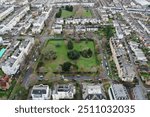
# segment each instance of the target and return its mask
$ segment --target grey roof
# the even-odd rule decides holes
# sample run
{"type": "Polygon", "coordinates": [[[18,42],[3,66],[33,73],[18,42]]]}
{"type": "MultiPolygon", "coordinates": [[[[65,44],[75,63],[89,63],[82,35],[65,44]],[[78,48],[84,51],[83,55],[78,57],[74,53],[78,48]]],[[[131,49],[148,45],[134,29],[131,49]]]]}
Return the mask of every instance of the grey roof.
{"type": "Polygon", "coordinates": [[[116,97],[116,99],[120,100],[125,99],[129,99],[128,93],[125,87],[121,84],[113,84],[112,86],[112,90],[114,95],[112,95],[116,97]]]}
{"type": "Polygon", "coordinates": [[[134,99],[137,100],[145,100],[145,98],[143,94],[143,92],[141,86],[137,86],[133,88],[134,99]]]}
{"type": "Polygon", "coordinates": [[[44,89],[33,89],[32,94],[46,94],[46,90],[44,89]]]}

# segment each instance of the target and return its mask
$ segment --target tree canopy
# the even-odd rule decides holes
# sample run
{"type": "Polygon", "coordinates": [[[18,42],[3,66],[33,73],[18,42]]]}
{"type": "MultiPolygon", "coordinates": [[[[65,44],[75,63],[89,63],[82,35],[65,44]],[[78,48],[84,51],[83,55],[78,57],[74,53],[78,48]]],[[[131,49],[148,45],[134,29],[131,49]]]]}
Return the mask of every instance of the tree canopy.
{"type": "Polygon", "coordinates": [[[80,55],[80,53],[76,50],[72,50],[67,53],[68,54],[68,58],[74,60],[75,60],[79,59],[80,55]]]}
{"type": "Polygon", "coordinates": [[[70,50],[74,49],[73,48],[73,43],[70,39],[67,44],[67,48],[70,50]]]}

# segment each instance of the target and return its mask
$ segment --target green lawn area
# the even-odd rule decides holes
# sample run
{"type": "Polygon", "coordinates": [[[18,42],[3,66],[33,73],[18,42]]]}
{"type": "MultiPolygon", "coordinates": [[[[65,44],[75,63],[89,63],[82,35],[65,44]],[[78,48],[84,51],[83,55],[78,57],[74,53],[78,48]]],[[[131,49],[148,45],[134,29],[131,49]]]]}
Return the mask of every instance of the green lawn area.
{"type": "Polygon", "coordinates": [[[148,73],[146,73],[142,72],[141,75],[144,79],[150,79],[150,74],[148,73]]]}
{"type": "Polygon", "coordinates": [[[3,76],[4,74],[1,68],[0,70],[0,76],[3,76]]]}
{"type": "Polygon", "coordinates": [[[83,15],[83,17],[90,17],[88,18],[92,17],[92,15],[91,10],[84,10],[83,15]]]}
{"type": "Polygon", "coordinates": [[[95,53],[94,50],[94,45],[93,41],[89,41],[87,44],[86,41],[82,41],[79,43],[77,43],[73,42],[74,46],[74,49],[79,51],[83,49],[90,48],[92,50],[93,54],[94,55],[90,58],[83,58],[81,55],[79,59],[74,61],[69,59],[67,56],[67,52],[68,50],[64,41],[65,40],[49,40],[48,44],[46,45],[49,46],[53,46],[53,49],[54,47],[57,55],[57,59],[53,61],[44,61],[44,65],[46,68],[47,69],[52,69],[53,71],[57,71],[57,69],[59,65],[65,63],[63,62],[69,61],[77,65],[78,65],[80,71],[80,68],[84,68],[85,70],[90,71],[91,68],[98,65],[97,64],[95,53]],[[58,44],[61,46],[59,47],[54,46],[56,45],[58,44]]]}
{"type": "Polygon", "coordinates": [[[68,18],[74,15],[74,13],[66,10],[62,10],[61,18],[68,18]]]}

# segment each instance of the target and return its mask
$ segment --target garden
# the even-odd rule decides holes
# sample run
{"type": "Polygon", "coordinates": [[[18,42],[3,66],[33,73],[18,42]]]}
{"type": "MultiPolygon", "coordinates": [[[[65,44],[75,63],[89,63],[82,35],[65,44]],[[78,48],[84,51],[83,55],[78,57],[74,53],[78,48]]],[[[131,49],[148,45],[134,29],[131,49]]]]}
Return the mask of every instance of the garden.
{"type": "Polygon", "coordinates": [[[41,56],[37,65],[36,71],[38,72],[36,73],[45,74],[51,72],[51,73],[60,74],[71,74],[75,73],[79,74],[82,73],[86,73],[90,74],[97,73],[98,65],[97,55],[96,55],[94,42],[90,40],[86,41],[75,42],[74,40],[48,40],[45,44],[45,45],[41,51],[41,56]]]}
{"type": "Polygon", "coordinates": [[[55,17],[58,18],[67,18],[74,17],[78,18],[81,17],[85,17],[89,18],[92,17],[92,14],[90,9],[86,9],[80,6],[81,7],[77,6],[73,7],[74,6],[70,6],[66,5],[68,6],[64,6],[60,8],[58,12],[57,12],[55,17]]]}

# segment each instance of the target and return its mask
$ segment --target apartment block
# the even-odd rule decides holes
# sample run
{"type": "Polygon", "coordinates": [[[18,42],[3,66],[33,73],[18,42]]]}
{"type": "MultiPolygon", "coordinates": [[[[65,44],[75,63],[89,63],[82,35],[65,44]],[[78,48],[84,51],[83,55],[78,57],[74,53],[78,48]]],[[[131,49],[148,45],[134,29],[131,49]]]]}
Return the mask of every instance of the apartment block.
{"type": "Polygon", "coordinates": [[[108,95],[109,93],[110,100],[129,100],[129,98],[130,100],[129,95],[126,88],[121,84],[112,84],[108,90],[108,95]]]}
{"type": "Polygon", "coordinates": [[[131,82],[134,80],[136,74],[135,73],[133,66],[130,62],[128,52],[126,46],[125,48],[125,43],[121,40],[116,38],[112,38],[111,40],[110,38],[110,46],[114,62],[115,62],[117,68],[118,74],[122,81],[126,81],[131,82]]]}

